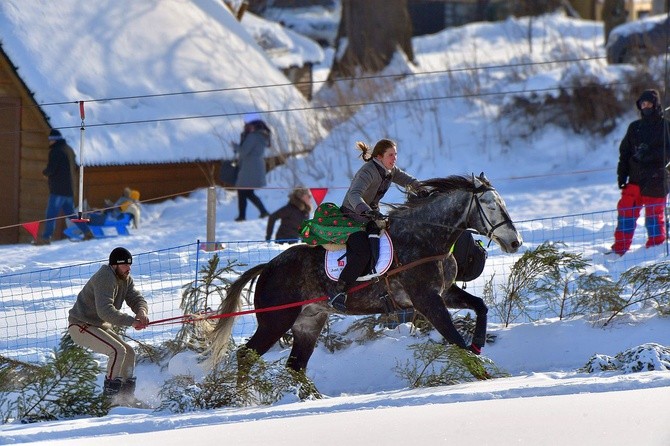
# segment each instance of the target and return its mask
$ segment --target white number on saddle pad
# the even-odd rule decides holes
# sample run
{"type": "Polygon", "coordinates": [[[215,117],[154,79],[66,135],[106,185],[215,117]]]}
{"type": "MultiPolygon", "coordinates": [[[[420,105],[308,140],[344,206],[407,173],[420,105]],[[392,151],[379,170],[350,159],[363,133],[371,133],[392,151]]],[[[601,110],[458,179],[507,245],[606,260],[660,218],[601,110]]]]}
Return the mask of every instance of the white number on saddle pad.
{"type": "MultiPolygon", "coordinates": [[[[374,274],[358,277],[357,281],[365,281],[385,273],[390,268],[393,258],[393,245],[389,235],[385,230],[380,235],[379,257],[375,268],[377,272],[374,274]]],[[[346,248],[333,251],[326,251],[324,263],[327,276],[332,280],[337,281],[346,263],[346,248]]]]}

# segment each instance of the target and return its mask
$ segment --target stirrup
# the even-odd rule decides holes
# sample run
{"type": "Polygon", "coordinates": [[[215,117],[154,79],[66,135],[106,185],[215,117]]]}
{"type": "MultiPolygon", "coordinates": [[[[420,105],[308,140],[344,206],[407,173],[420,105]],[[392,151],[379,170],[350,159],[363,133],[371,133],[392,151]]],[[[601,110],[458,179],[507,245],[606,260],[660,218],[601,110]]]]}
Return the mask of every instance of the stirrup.
{"type": "Polygon", "coordinates": [[[336,294],[328,299],[328,304],[335,309],[341,312],[346,312],[346,303],[347,297],[346,292],[341,292],[336,294]]]}

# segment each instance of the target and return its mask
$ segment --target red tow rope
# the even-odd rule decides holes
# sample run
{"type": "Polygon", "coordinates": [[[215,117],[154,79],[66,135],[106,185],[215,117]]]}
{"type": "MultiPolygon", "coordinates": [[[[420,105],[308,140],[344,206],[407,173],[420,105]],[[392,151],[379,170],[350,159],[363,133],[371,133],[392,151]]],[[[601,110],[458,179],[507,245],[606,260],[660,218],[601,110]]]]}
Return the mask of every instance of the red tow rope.
{"type": "MultiPolygon", "coordinates": [[[[191,323],[204,320],[215,319],[230,317],[235,317],[248,314],[260,313],[281,310],[315,303],[329,299],[329,296],[321,296],[312,299],[281,305],[237,312],[221,314],[217,314],[214,312],[209,312],[194,314],[189,314],[181,316],[157,320],[151,322],[146,326],[153,325],[163,325],[181,323],[191,323]]],[[[447,257],[450,253],[423,258],[395,268],[388,272],[385,276],[390,276],[424,263],[441,260],[447,257]]],[[[348,289],[347,293],[355,292],[370,285],[377,281],[368,281],[348,289]]]]}
{"type": "Polygon", "coordinates": [[[178,323],[191,323],[203,320],[224,318],[229,317],[235,317],[248,314],[276,311],[310,304],[322,301],[327,300],[329,296],[322,296],[320,297],[304,301],[297,302],[275,306],[257,309],[240,311],[231,313],[217,314],[213,312],[194,314],[189,314],[181,316],[153,321],[147,325],[162,325],[178,323]]]}

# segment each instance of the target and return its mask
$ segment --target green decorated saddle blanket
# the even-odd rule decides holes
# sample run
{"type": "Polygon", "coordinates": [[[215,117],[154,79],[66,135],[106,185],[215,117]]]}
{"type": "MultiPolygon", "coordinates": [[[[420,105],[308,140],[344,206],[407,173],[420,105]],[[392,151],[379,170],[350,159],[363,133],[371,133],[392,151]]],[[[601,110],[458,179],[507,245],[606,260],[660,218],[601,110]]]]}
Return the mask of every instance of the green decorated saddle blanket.
{"type": "Polygon", "coordinates": [[[332,203],[326,202],[317,207],[313,219],[304,220],[300,230],[302,240],[306,243],[312,246],[334,244],[345,244],[350,234],[364,229],[366,223],[356,221],[344,215],[338,206],[332,203]]]}

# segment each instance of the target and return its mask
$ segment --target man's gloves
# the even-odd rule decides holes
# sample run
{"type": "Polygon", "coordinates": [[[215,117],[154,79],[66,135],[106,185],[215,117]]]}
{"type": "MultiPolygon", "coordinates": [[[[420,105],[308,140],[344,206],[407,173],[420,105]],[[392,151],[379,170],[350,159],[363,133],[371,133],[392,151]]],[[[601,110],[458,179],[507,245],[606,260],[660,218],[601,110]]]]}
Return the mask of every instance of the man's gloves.
{"type": "Polygon", "coordinates": [[[145,328],[149,325],[150,322],[147,314],[145,310],[143,308],[138,311],[135,318],[135,322],[131,325],[136,329],[139,330],[145,328]]]}
{"type": "Polygon", "coordinates": [[[621,176],[618,176],[617,183],[619,188],[622,189],[626,186],[627,182],[627,176],[623,175],[619,175],[621,176]]]}
{"type": "Polygon", "coordinates": [[[379,211],[374,209],[371,209],[364,212],[363,211],[363,216],[371,220],[382,220],[386,218],[386,216],[379,211]]]}

